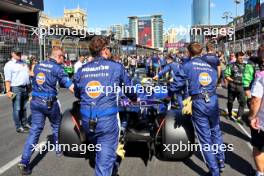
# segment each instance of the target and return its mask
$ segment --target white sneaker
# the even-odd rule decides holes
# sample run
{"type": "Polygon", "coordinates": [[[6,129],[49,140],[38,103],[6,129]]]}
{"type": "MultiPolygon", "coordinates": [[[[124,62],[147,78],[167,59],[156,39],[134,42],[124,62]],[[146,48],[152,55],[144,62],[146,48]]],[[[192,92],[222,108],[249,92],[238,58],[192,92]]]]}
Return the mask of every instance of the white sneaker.
{"type": "Polygon", "coordinates": [[[255,176],[264,176],[264,173],[262,173],[258,171],[257,171],[255,176]]]}

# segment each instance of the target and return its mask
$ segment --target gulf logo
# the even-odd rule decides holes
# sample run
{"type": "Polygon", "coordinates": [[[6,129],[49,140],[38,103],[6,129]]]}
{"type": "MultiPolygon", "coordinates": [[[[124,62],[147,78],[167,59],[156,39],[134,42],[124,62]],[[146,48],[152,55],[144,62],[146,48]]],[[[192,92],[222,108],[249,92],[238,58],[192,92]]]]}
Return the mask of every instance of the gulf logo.
{"type": "Polygon", "coordinates": [[[210,84],[212,81],[212,80],[211,76],[207,73],[205,72],[201,72],[203,73],[200,73],[199,77],[199,81],[202,86],[206,86],[210,84]]]}
{"type": "Polygon", "coordinates": [[[88,82],[85,88],[85,90],[87,94],[89,97],[94,99],[95,98],[99,97],[101,95],[101,91],[102,87],[101,83],[97,81],[92,81],[88,82]]]}
{"type": "Polygon", "coordinates": [[[45,81],[45,74],[41,72],[37,74],[36,79],[37,84],[42,85],[45,81]]]}

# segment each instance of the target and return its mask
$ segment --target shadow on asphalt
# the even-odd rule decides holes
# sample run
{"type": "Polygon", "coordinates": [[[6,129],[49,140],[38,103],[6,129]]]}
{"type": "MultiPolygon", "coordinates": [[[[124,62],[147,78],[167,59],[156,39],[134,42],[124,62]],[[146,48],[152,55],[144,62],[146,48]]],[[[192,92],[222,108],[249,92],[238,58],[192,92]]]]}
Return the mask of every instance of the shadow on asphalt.
{"type": "MultiPolygon", "coordinates": [[[[220,122],[222,132],[226,133],[230,135],[235,136],[242,139],[243,140],[249,142],[250,140],[250,138],[239,130],[237,129],[232,125],[223,121],[221,121],[221,124],[220,122]]],[[[231,122],[234,123],[236,122],[231,122]]]]}
{"type": "MultiPolygon", "coordinates": [[[[232,151],[229,151],[225,152],[225,164],[230,166],[233,170],[235,170],[241,174],[242,175],[250,176],[254,176],[255,172],[254,169],[250,163],[232,151]]],[[[194,166],[197,165],[194,163],[195,165],[191,165],[193,166],[189,168],[193,169],[194,167],[194,171],[198,173],[200,175],[204,175],[204,170],[198,166],[194,166]]],[[[194,157],[195,155],[201,162],[205,162],[203,160],[203,155],[202,157],[201,152],[198,151],[194,153],[194,157]]],[[[228,144],[230,143],[225,143],[226,146],[230,145],[228,144]]],[[[235,147],[234,150],[236,150],[235,147]]]]}
{"type": "Polygon", "coordinates": [[[136,157],[142,159],[143,163],[144,161],[145,166],[147,166],[150,156],[151,157],[149,153],[148,146],[147,148],[147,143],[142,142],[140,143],[141,142],[134,143],[130,142],[129,144],[128,142],[125,148],[126,152],[126,157],[136,157]]]}
{"type": "Polygon", "coordinates": [[[226,155],[226,158],[225,163],[231,167],[233,169],[240,173],[242,174],[240,175],[253,176],[255,173],[254,168],[252,166],[249,162],[245,160],[235,153],[233,152],[235,151],[229,151],[231,152],[226,152],[225,157],[226,155]]]}
{"type": "MultiPolygon", "coordinates": [[[[230,166],[230,167],[243,175],[250,176],[254,176],[255,172],[254,169],[250,163],[242,158],[233,151],[229,151],[225,153],[226,158],[225,163],[230,166]]],[[[230,135],[235,136],[247,142],[250,142],[250,138],[242,132],[235,127],[234,126],[236,122],[235,122],[232,120],[229,119],[227,120],[231,122],[229,123],[234,123],[234,125],[228,123],[223,121],[220,122],[222,132],[226,133],[230,135]]],[[[242,126],[249,126],[248,115],[249,117],[249,112],[246,112],[242,117],[242,126]]],[[[226,110],[220,109],[221,112],[225,111],[226,110]]],[[[227,119],[227,116],[223,117],[227,119]]]]}
{"type": "MultiPolygon", "coordinates": [[[[193,172],[197,173],[197,175],[204,175],[208,172],[204,171],[204,169],[199,166],[195,163],[193,161],[191,158],[189,158],[184,161],[183,162],[186,166],[193,170],[193,172]]],[[[194,155],[196,155],[195,153],[194,155]]]]}
{"type": "MultiPolygon", "coordinates": [[[[150,156],[146,143],[129,143],[126,147],[126,157],[136,157],[141,158],[145,165],[146,166],[147,166],[150,156]]],[[[188,167],[193,170],[193,171],[199,175],[205,175],[207,172],[193,161],[192,158],[189,158],[182,161],[171,161],[174,162],[182,162],[188,167]]],[[[197,157],[202,157],[199,153],[195,152],[197,157]]]]}
{"type": "MultiPolygon", "coordinates": [[[[42,159],[43,161],[43,158],[47,155],[48,151],[48,150],[43,151],[45,152],[39,153],[37,154],[34,159],[30,162],[29,167],[33,170],[34,168],[34,166],[35,168],[42,159]]],[[[47,137],[47,141],[45,145],[47,146],[48,145],[48,141],[51,142],[52,142],[52,135],[48,135],[47,137]]]]}

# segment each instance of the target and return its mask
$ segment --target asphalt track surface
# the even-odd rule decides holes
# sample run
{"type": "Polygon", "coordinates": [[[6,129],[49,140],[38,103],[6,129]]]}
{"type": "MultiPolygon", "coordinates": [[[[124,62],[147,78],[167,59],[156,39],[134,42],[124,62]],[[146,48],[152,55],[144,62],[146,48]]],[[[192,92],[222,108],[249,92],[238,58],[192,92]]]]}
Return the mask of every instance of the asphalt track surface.
{"type": "MultiPolygon", "coordinates": [[[[190,158],[184,161],[176,162],[167,162],[158,160],[155,156],[151,161],[148,161],[148,152],[145,143],[137,143],[130,146],[125,159],[122,163],[119,173],[121,176],[191,176],[204,175],[208,170],[203,162],[203,158],[199,151],[195,152],[190,158]]],[[[233,151],[226,152],[226,168],[222,176],[237,176],[244,175],[249,176],[254,173],[254,163],[252,157],[252,148],[250,144],[250,131],[246,124],[240,125],[221,116],[221,126],[225,144],[233,144],[233,151]]],[[[22,134],[16,133],[12,118],[12,111],[11,102],[5,96],[1,96],[0,101],[0,175],[7,176],[14,176],[19,175],[18,170],[16,165],[19,160],[27,134],[22,134]]],[[[48,152],[41,155],[39,153],[35,153],[32,158],[31,165],[33,168],[32,176],[90,176],[94,175],[93,168],[90,167],[88,160],[78,158],[60,157],[56,157],[55,152],[48,152]]],[[[74,97],[64,89],[61,89],[59,97],[63,111],[71,107],[71,103],[74,101],[74,97]]],[[[226,90],[222,88],[218,90],[220,108],[225,111],[226,108],[226,90]]],[[[47,136],[51,135],[51,128],[47,119],[46,125],[40,139],[39,143],[47,141],[47,136]]]]}

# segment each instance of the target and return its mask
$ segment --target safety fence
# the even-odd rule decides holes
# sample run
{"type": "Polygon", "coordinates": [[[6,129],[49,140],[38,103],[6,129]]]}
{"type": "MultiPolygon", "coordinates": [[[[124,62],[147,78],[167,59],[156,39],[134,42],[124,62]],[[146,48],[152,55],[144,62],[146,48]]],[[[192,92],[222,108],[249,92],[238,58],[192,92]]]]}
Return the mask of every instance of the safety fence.
{"type": "Polygon", "coordinates": [[[39,56],[39,39],[37,35],[32,35],[32,27],[30,26],[25,25],[17,23],[15,23],[7,21],[0,20],[0,72],[3,72],[3,68],[5,63],[10,59],[10,55],[12,48],[16,47],[20,48],[23,52],[23,58],[21,59],[26,59],[25,57],[33,55],[38,56],[39,56]]]}
{"type": "Polygon", "coordinates": [[[262,35],[257,35],[250,37],[245,38],[234,41],[233,40],[229,41],[228,42],[224,41],[219,42],[217,46],[216,46],[218,50],[223,51],[233,52],[237,52],[241,51],[245,52],[249,50],[253,51],[253,53],[257,51],[259,46],[264,43],[264,34],[260,34],[262,35]]]}
{"type": "Polygon", "coordinates": [[[78,58],[80,53],[84,52],[88,52],[88,39],[81,41],[78,36],[39,36],[39,34],[35,33],[36,28],[35,27],[3,20],[0,20],[0,72],[1,76],[0,81],[0,93],[4,91],[4,78],[3,74],[4,68],[5,63],[10,59],[11,55],[11,51],[14,47],[18,47],[23,52],[22,56],[22,60],[27,61],[31,56],[35,56],[39,60],[44,60],[49,54],[52,47],[57,46],[61,47],[65,50],[66,55],[70,60],[74,61],[78,58]]]}

